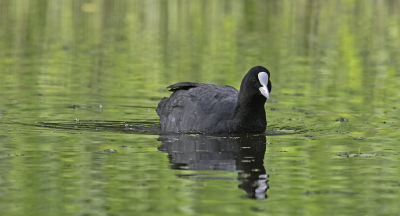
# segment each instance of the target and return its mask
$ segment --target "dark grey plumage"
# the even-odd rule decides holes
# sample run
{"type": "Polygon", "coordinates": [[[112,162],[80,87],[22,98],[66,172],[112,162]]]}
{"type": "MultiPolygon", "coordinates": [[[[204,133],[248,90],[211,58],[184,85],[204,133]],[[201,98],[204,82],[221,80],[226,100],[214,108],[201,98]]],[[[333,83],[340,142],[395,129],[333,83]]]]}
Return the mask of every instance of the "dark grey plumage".
{"type": "MultiPolygon", "coordinates": [[[[171,131],[187,133],[226,133],[261,132],[265,131],[267,125],[264,106],[266,99],[260,92],[259,88],[263,86],[258,79],[258,73],[263,72],[267,72],[269,77],[269,72],[265,67],[258,66],[252,68],[245,76],[241,84],[240,92],[230,86],[225,86],[187,82],[174,84],[168,87],[173,93],[169,98],[165,97],[158,105],[156,110],[160,118],[161,127],[163,131],[171,131]]],[[[271,91],[271,84],[268,79],[268,90],[271,91]]]]}

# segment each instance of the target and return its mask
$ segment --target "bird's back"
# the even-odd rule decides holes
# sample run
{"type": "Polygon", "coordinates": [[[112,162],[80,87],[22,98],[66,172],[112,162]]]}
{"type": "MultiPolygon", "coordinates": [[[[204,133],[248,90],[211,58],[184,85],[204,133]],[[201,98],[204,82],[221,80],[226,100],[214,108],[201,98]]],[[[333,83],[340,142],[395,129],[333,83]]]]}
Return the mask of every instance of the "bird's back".
{"type": "Polygon", "coordinates": [[[206,133],[229,132],[229,127],[227,126],[232,119],[233,112],[236,105],[239,92],[234,88],[230,86],[224,86],[196,83],[178,83],[167,87],[174,92],[169,98],[164,98],[159,104],[156,110],[160,118],[160,123],[163,131],[174,131],[186,133],[206,133]]]}

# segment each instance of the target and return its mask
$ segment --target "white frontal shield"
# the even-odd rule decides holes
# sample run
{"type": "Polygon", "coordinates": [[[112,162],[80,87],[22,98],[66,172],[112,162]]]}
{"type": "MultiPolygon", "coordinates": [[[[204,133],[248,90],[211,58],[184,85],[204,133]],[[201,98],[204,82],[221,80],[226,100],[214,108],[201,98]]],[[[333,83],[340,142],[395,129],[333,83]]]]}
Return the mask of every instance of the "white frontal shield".
{"type": "Polygon", "coordinates": [[[269,99],[269,95],[268,86],[267,88],[269,78],[268,74],[265,72],[260,72],[258,75],[259,80],[261,85],[263,86],[259,88],[259,89],[262,95],[266,97],[268,99],[269,99]]]}

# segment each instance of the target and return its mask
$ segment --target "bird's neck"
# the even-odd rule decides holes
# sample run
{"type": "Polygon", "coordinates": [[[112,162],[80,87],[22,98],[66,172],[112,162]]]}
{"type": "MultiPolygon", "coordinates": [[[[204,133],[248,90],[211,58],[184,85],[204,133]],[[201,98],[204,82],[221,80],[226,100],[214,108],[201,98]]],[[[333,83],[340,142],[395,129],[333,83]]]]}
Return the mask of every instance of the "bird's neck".
{"type": "Polygon", "coordinates": [[[266,114],[265,113],[264,105],[266,101],[266,99],[264,96],[260,95],[256,95],[250,96],[244,95],[239,93],[238,99],[237,102],[234,113],[236,115],[240,113],[246,113],[248,112],[262,110],[262,113],[266,114]]]}
{"type": "Polygon", "coordinates": [[[234,116],[235,126],[248,128],[250,130],[265,131],[266,127],[266,119],[264,105],[266,101],[265,97],[257,95],[251,98],[242,96],[239,94],[238,100],[234,112],[234,116]]]}

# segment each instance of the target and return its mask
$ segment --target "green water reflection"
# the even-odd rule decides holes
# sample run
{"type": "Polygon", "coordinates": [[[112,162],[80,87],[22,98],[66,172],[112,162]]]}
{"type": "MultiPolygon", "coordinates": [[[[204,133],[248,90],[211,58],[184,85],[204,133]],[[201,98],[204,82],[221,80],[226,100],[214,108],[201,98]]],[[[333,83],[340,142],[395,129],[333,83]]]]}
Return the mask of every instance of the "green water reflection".
{"type": "MultiPolygon", "coordinates": [[[[0,0],[0,215],[302,215],[398,215],[400,195],[400,144],[400,94],[400,1],[331,0],[268,1],[258,0],[212,1],[147,0],[137,1],[58,1],[0,0]],[[273,89],[270,100],[266,105],[268,125],[264,158],[255,153],[241,153],[227,137],[184,137],[171,139],[172,144],[182,140],[191,140],[167,150],[159,130],[158,119],[155,109],[160,99],[169,95],[165,87],[176,82],[191,81],[233,86],[237,89],[248,68],[261,64],[270,70],[273,89]],[[248,199],[245,182],[264,168],[269,177],[267,199],[248,199]],[[203,158],[199,163],[191,161],[199,152],[206,152],[211,159],[203,158]],[[357,153],[378,154],[374,157],[339,157],[357,153]],[[240,162],[257,158],[255,165],[245,166],[240,162]],[[101,153],[106,149],[115,149],[118,153],[101,153]],[[214,145],[233,147],[230,151],[214,145]]],[[[249,140],[243,146],[249,147],[249,140]]]]}

